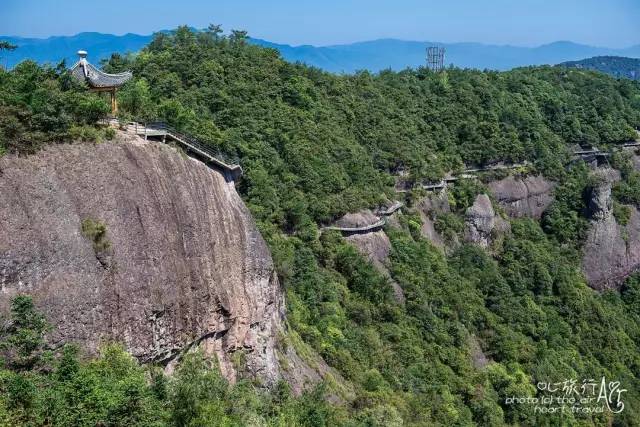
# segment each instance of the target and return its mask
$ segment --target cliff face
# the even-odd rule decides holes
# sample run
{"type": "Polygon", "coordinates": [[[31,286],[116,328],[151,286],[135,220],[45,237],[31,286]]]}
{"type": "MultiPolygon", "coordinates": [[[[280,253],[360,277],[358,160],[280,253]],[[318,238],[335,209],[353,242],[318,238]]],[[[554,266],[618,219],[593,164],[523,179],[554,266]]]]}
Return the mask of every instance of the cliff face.
{"type": "Polygon", "coordinates": [[[465,217],[465,222],[464,241],[475,244],[488,250],[497,238],[510,231],[510,224],[495,213],[490,198],[485,194],[481,194],[476,197],[473,205],[466,210],[465,217]]]}
{"type": "MultiPolygon", "coordinates": [[[[416,210],[420,217],[422,222],[421,231],[421,235],[430,241],[431,243],[440,248],[445,248],[445,241],[436,230],[434,221],[431,217],[443,213],[450,213],[450,207],[446,191],[433,193],[421,199],[416,205],[416,210]]],[[[458,242],[453,242],[451,246],[456,246],[458,242]]]]}
{"type": "MultiPolygon", "coordinates": [[[[367,258],[380,273],[389,278],[389,282],[393,289],[395,301],[404,305],[405,299],[403,291],[399,284],[391,279],[390,274],[387,268],[387,264],[391,249],[391,243],[386,233],[382,230],[373,230],[365,233],[358,233],[345,236],[345,239],[357,248],[361,254],[367,258]]],[[[336,221],[335,225],[343,227],[361,227],[378,222],[380,218],[369,210],[363,210],[355,213],[348,213],[336,221]]],[[[397,218],[393,217],[392,222],[397,222],[397,218]]]]}
{"type": "Polygon", "coordinates": [[[590,226],[583,249],[583,269],[588,283],[592,287],[600,290],[610,288],[618,288],[621,282],[640,267],[640,214],[635,207],[631,207],[631,216],[625,227],[617,223],[612,210],[611,185],[620,178],[617,171],[610,169],[601,169],[596,172],[601,177],[601,184],[592,190],[589,201],[589,207],[590,226]]]}
{"type": "Polygon", "coordinates": [[[553,191],[555,184],[541,176],[528,176],[524,178],[517,178],[510,176],[501,180],[490,182],[488,185],[496,200],[510,217],[529,217],[539,219],[543,213],[553,200],[553,191]]]}
{"type": "Polygon", "coordinates": [[[223,374],[233,381],[240,367],[231,360],[244,360],[242,370],[270,385],[282,376],[276,355],[276,341],[283,326],[283,298],[268,249],[232,183],[203,164],[160,144],[137,142],[53,146],[35,155],[23,158],[5,157],[0,159],[0,312],[6,313],[10,299],[17,293],[29,293],[54,327],[49,340],[54,347],[65,341],[75,341],[91,354],[105,341],[119,341],[142,362],[155,361],[171,366],[182,351],[200,346],[206,354],[217,356],[223,374]],[[91,225],[106,227],[103,234],[91,232],[91,225]],[[233,357],[234,352],[244,352],[243,357],[233,357]]]}

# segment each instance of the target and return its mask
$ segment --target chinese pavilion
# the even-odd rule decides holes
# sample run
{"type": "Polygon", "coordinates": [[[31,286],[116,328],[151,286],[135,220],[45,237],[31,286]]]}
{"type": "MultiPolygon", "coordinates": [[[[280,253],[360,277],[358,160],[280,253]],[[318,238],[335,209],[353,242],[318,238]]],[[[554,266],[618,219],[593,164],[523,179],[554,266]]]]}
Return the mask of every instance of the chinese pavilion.
{"type": "Polygon", "coordinates": [[[114,116],[117,112],[117,107],[116,92],[118,88],[132,78],[132,72],[126,72],[115,74],[109,74],[102,71],[87,61],[87,52],[81,49],[78,53],[80,59],[71,69],[71,73],[74,78],[87,84],[92,91],[101,92],[109,92],[111,97],[111,109],[114,116]]]}

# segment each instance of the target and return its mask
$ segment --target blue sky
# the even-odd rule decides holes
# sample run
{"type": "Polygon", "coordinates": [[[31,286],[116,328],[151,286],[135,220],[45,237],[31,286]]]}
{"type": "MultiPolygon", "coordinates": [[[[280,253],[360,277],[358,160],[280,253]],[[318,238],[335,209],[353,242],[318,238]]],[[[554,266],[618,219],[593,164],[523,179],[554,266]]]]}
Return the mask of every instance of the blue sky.
{"type": "Polygon", "coordinates": [[[130,32],[144,34],[185,24],[200,28],[212,22],[220,24],[226,29],[246,29],[251,36],[281,43],[325,45],[383,38],[395,38],[424,41],[459,42],[471,41],[487,43],[532,46],[559,40],[566,40],[607,47],[625,47],[640,43],[640,0],[415,0],[331,0],[317,1],[275,0],[271,1],[161,0],[0,0],[0,34],[39,37],[54,35],[70,35],[85,31],[94,31],[119,34],[130,32]]]}

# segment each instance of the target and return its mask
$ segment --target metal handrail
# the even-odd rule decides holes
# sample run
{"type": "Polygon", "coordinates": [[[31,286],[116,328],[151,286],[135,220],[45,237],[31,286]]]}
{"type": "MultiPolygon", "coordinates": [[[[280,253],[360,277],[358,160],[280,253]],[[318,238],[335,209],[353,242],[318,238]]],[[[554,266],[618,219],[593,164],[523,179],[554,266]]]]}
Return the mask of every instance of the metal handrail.
{"type": "Polygon", "coordinates": [[[217,158],[230,165],[239,165],[239,159],[235,156],[233,157],[219,151],[213,149],[207,144],[202,142],[196,138],[183,132],[179,131],[165,122],[163,121],[155,121],[144,123],[145,129],[166,131],[167,133],[179,138],[212,157],[217,158]]]}
{"type": "Polygon", "coordinates": [[[213,149],[207,144],[200,141],[196,138],[192,136],[179,131],[163,121],[135,121],[121,122],[117,117],[105,117],[99,121],[106,124],[116,121],[121,126],[132,126],[136,134],[144,133],[146,139],[150,131],[162,131],[167,136],[186,145],[193,151],[200,152],[200,155],[208,156],[212,162],[225,169],[231,172],[234,179],[242,175],[243,171],[238,158],[229,156],[213,149]]]}

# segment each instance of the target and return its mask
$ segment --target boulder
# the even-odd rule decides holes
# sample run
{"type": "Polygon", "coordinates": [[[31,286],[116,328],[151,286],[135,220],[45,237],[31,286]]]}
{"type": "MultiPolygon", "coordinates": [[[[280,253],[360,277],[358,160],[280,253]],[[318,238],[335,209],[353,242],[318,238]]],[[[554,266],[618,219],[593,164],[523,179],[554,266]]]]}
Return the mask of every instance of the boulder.
{"type": "Polygon", "coordinates": [[[497,215],[494,210],[490,198],[485,194],[481,194],[476,197],[473,205],[466,210],[465,217],[465,225],[464,240],[469,243],[472,243],[484,248],[489,248],[494,240],[496,235],[507,232],[510,228],[509,223],[497,215]]]}

